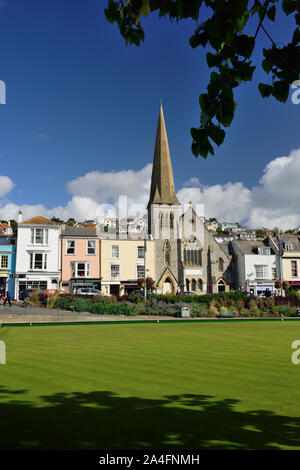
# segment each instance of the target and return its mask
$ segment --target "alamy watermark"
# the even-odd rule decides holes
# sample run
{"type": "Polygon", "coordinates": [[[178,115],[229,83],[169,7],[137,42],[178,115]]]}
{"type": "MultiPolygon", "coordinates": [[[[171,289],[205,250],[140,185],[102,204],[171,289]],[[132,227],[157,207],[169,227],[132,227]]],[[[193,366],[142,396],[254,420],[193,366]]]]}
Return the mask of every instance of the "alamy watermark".
{"type": "Polygon", "coordinates": [[[292,93],[291,100],[293,104],[298,105],[300,102],[300,80],[297,80],[292,83],[292,88],[297,90],[292,93]]]}
{"type": "Polygon", "coordinates": [[[292,349],[294,349],[296,350],[292,353],[291,360],[294,365],[299,365],[300,363],[300,340],[295,340],[291,345],[292,349]]]}
{"type": "Polygon", "coordinates": [[[0,340],[0,364],[6,364],[6,345],[4,341],[0,340]]]}
{"type": "Polygon", "coordinates": [[[0,80],[0,104],[6,104],[6,85],[4,81],[0,80]]]}

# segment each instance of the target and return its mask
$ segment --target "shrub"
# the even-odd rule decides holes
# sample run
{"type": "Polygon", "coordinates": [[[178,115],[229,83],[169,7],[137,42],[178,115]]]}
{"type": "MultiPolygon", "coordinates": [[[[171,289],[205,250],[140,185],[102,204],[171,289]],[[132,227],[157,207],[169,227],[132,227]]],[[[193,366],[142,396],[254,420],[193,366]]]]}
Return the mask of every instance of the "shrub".
{"type": "Polygon", "coordinates": [[[214,317],[219,315],[219,311],[217,307],[216,302],[215,300],[212,300],[209,305],[209,307],[208,312],[210,317],[214,317]]]}
{"type": "Polygon", "coordinates": [[[29,301],[30,305],[39,306],[40,304],[39,295],[41,292],[38,288],[31,293],[29,297],[29,301]]]}
{"type": "Polygon", "coordinates": [[[249,303],[249,309],[250,313],[254,316],[258,316],[260,312],[259,308],[256,302],[252,299],[251,299],[249,303]]]}

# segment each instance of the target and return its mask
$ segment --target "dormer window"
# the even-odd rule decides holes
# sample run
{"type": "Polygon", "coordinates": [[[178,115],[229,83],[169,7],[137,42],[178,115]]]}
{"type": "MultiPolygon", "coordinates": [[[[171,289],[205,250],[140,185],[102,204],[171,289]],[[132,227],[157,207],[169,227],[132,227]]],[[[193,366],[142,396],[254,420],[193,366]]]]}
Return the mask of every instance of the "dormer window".
{"type": "Polygon", "coordinates": [[[269,247],[259,247],[258,251],[260,255],[270,255],[271,253],[271,248],[269,247]]]}
{"type": "Polygon", "coordinates": [[[284,243],[284,247],[285,251],[293,251],[293,244],[289,243],[284,243]]]}

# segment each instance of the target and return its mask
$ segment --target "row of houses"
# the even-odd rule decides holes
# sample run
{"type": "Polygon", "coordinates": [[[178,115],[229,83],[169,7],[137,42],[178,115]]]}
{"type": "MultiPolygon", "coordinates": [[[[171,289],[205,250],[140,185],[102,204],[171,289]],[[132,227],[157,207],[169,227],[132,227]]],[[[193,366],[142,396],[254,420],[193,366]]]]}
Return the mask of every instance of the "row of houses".
{"type": "MultiPolygon", "coordinates": [[[[148,276],[158,283],[156,264],[155,240],[151,237],[147,237],[140,235],[123,238],[121,234],[113,236],[99,232],[99,226],[95,225],[84,227],[71,227],[57,224],[43,217],[36,217],[22,222],[20,213],[16,244],[14,235],[0,235],[0,291],[8,290],[12,298],[19,299],[22,295],[22,291],[38,289],[61,289],[73,295],[79,288],[90,287],[100,290],[103,295],[118,295],[129,294],[140,288],[139,279],[148,276]]],[[[259,295],[267,291],[276,292],[276,280],[287,281],[292,289],[300,289],[300,237],[295,235],[282,235],[278,237],[268,237],[264,240],[234,240],[226,245],[229,261],[225,270],[231,274],[231,279],[220,285],[218,290],[240,289],[259,295]]],[[[212,290],[205,288],[202,280],[193,280],[193,276],[187,276],[182,286],[177,286],[180,290],[203,294],[212,290]]],[[[224,261],[219,256],[216,269],[224,274],[224,261]]],[[[202,250],[198,251],[199,260],[195,260],[195,266],[202,265],[202,250]]],[[[226,248],[220,244],[220,249],[226,248]]],[[[190,256],[186,251],[185,256],[190,256]]]]}
{"type": "Polygon", "coordinates": [[[161,105],[157,126],[149,200],[147,207],[147,225],[143,217],[136,226],[123,220],[115,226],[112,220],[99,220],[97,224],[89,223],[71,227],[42,217],[36,217],[23,221],[19,211],[17,242],[13,244],[14,236],[6,231],[0,239],[0,288],[9,290],[12,298],[19,299],[24,290],[59,288],[71,294],[84,287],[97,288],[104,295],[118,295],[129,294],[139,288],[139,278],[149,277],[153,279],[158,293],[192,292],[199,295],[236,289],[243,289],[256,295],[267,290],[274,292],[276,280],[288,281],[293,288],[300,288],[300,242],[297,236],[268,237],[264,240],[257,239],[254,232],[249,239],[240,237],[230,239],[218,238],[206,228],[204,214],[197,214],[191,202],[184,212],[176,194],[163,110],[161,105]]]}

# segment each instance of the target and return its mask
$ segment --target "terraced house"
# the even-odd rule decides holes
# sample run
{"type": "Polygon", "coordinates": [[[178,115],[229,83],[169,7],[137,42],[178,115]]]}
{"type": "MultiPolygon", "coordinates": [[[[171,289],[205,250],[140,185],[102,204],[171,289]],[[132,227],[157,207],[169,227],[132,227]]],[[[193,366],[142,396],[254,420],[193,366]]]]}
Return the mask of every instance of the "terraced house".
{"type": "Polygon", "coordinates": [[[11,298],[14,299],[15,275],[16,253],[15,239],[12,228],[7,224],[2,223],[0,229],[0,292],[3,293],[8,290],[11,298]]]}
{"type": "Polygon", "coordinates": [[[300,288],[300,237],[296,235],[284,235],[284,234],[272,239],[276,248],[278,253],[280,253],[280,279],[289,283],[291,288],[299,290],[300,288]]]}
{"type": "Polygon", "coordinates": [[[61,232],[61,286],[64,291],[72,294],[76,293],[78,289],[87,288],[101,289],[100,252],[100,239],[99,239],[96,225],[79,227],[69,226],[63,225],[61,232]]]}
{"type": "Polygon", "coordinates": [[[19,212],[17,246],[16,271],[15,297],[18,301],[21,291],[25,290],[32,291],[35,289],[45,290],[58,288],[60,280],[60,243],[59,239],[60,233],[60,226],[49,219],[39,216],[22,222],[22,211],[19,212]]]}

